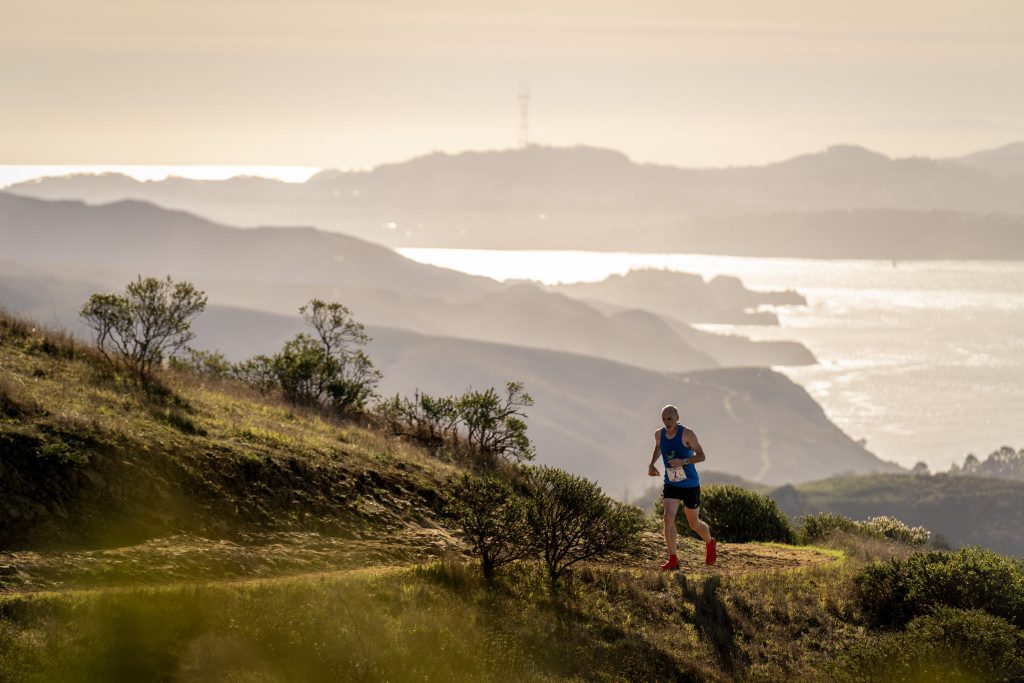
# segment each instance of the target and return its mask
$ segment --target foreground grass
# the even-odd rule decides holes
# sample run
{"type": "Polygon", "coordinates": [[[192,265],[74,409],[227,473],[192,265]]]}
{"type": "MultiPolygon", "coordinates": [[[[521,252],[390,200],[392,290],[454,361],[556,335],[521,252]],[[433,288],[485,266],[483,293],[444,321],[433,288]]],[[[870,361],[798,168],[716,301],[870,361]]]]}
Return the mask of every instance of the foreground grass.
{"type": "Polygon", "coordinates": [[[604,679],[711,680],[724,678],[715,669],[715,658],[693,624],[679,618],[686,603],[677,580],[649,573],[587,572],[567,597],[550,597],[542,573],[527,565],[508,575],[498,592],[487,592],[466,564],[438,562],[413,569],[364,570],[309,579],[24,595],[0,600],[0,679],[25,681],[234,680],[525,680],[604,679]]]}
{"type": "Polygon", "coordinates": [[[859,635],[846,587],[848,571],[842,561],[814,565],[805,569],[731,576],[671,573],[597,565],[582,567],[559,595],[551,595],[542,568],[526,562],[503,572],[497,591],[486,591],[473,564],[451,558],[410,568],[374,568],[290,578],[19,594],[0,598],[0,680],[26,681],[243,680],[247,681],[392,680],[699,680],[770,679],[796,674],[809,679],[819,678],[820,655],[838,653],[859,635]]]}

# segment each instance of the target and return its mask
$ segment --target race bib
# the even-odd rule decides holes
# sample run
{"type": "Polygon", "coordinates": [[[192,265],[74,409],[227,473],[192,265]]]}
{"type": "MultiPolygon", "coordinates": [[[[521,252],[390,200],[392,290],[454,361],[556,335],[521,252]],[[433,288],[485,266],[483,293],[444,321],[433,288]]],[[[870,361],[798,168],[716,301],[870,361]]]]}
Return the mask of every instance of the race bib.
{"type": "Polygon", "coordinates": [[[674,467],[666,469],[668,480],[671,482],[678,482],[686,480],[687,477],[683,467],[674,467]]]}

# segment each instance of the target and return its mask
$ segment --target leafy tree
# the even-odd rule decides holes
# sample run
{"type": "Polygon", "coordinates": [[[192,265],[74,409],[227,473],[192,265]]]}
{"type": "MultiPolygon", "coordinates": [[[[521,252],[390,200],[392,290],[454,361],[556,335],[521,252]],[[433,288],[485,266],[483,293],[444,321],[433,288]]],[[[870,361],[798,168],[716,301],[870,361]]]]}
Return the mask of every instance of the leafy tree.
{"type": "Polygon", "coordinates": [[[576,563],[587,560],[634,553],[639,548],[640,534],[646,524],[644,516],[639,508],[612,500],[593,482],[556,468],[542,466],[526,468],[525,475],[530,494],[527,516],[533,544],[542,556],[552,588],[556,587],[560,578],[576,563]]]}
{"type": "Polygon", "coordinates": [[[480,478],[467,473],[462,476],[452,488],[453,499],[451,508],[459,522],[474,553],[481,561],[481,571],[486,582],[491,586],[497,568],[510,562],[528,557],[531,553],[525,507],[521,499],[515,496],[507,484],[493,477],[480,478]]]}
{"type": "Polygon", "coordinates": [[[174,282],[169,276],[163,280],[139,275],[136,280],[128,284],[124,294],[93,294],[80,310],[80,316],[95,333],[96,346],[113,368],[121,365],[142,381],[148,381],[163,359],[172,355],[187,344],[195,336],[191,329],[191,321],[205,309],[207,296],[188,282],[174,282]]]}
{"type": "Polygon", "coordinates": [[[532,397],[524,391],[524,385],[520,382],[507,382],[505,398],[501,398],[493,387],[483,392],[469,391],[457,400],[458,413],[467,431],[467,443],[487,461],[499,457],[518,462],[535,458],[535,450],[526,434],[527,427],[523,408],[534,405],[532,397]]]}

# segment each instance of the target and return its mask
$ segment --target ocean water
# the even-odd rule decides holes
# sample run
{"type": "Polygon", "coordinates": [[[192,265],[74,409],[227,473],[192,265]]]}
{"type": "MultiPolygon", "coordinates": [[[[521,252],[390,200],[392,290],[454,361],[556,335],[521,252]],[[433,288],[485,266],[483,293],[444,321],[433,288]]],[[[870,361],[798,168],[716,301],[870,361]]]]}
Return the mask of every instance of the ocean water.
{"type": "Polygon", "coordinates": [[[909,467],[923,461],[934,471],[943,471],[970,452],[982,457],[1002,445],[1024,448],[1024,262],[823,260],[731,257],[683,254],[425,249],[401,249],[400,253],[415,260],[497,279],[531,279],[546,283],[594,281],[634,268],[653,267],[702,274],[707,280],[719,274],[739,276],[751,290],[796,289],[808,299],[807,307],[773,307],[780,317],[780,326],[700,325],[702,329],[744,335],[757,340],[795,340],[807,346],[821,362],[817,366],[775,368],[800,384],[820,403],[828,416],[851,437],[865,440],[869,449],[881,458],[909,467]]]}

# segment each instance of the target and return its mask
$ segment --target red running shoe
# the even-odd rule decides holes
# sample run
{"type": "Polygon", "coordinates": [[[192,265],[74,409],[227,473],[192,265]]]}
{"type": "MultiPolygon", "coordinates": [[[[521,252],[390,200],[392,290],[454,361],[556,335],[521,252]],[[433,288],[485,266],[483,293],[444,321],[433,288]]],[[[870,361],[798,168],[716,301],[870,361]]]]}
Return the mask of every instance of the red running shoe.
{"type": "Polygon", "coordinates": [[[669,560],[660,567],[661,571],[673,570],[678,568],[679,566],[677,555],[670,555],[669,560]]]}
{"type": "Polygon", "coordinates": [[[711,565],[715,563],[717,555],[716,554],[716,543],[715,539],[712,539],[706,543],[706,564],[711,565]]]}

